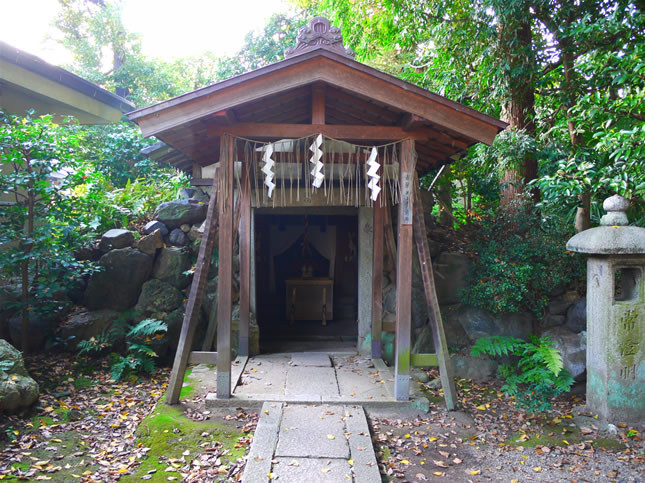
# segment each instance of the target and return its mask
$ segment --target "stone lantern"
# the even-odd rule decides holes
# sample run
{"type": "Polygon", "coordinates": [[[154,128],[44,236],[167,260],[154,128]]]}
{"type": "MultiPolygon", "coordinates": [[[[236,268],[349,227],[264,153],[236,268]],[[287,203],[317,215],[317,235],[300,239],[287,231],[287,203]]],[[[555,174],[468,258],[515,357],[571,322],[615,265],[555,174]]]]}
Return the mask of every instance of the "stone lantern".
{"type": "Polygon", "coordinates": [[[587,277],[587,408],[609,421],[642,423],[645,419],[645,228],[629,226],[626,212],[630,203],[624,198],[616,195],[604,200],[603,207],[608,213],[601,218],[601,226],[583,231],[571,238],[567,244],[567,250],[588,254],[587,277]]]}

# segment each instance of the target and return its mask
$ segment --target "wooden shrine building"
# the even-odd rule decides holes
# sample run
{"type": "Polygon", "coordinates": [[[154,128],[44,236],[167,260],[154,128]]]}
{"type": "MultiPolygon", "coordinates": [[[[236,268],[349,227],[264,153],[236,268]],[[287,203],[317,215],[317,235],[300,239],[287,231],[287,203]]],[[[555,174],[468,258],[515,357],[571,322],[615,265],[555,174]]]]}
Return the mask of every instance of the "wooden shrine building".
{"type": "MultiPolygon", "coordinates": [[[[490,143],[507,124],[353,60],[353,52],[343,46],[340,31],[320,16],[299,32],[296,48],[287,50],[284,60],[128,114],[146,136],[154,136],[164,142],[174,165],[192,173],[195,184],[212,184],[206,223],[166,401],[176,404],[188,361],[211,361],[217,363],[217,398],[231,397],[231,358],[233,250],[239,232],[239,356],[249,356],[249,319],[275,302],[282,309],[264,318],[278,318],[281,325],[297,319],[317,318],[324,323],[342,313],[358,322],[358,351],[380,359],[382,352],[382,291],[384,259],[396,266],[395,394],[398,401],[409,398],[409,367],[439,365],[449,408],[454,406],[454,393],[428,249],[423,213],[418,194],[418,176],[452,161],[474,143],[490,143]],[[436,354],[411,354],[411,281],[413,241],[419,254],[436,354]],[[190,352],[216,239],[218,243],[217,352],[190,352]],[[282,226],[260,231],[261,220],[281,213],[282,226]],[[354,216],[354,238],[344,216],[354,216]],[[264,253],[270,261],[265,266],[258,263],[258,253],[264,253]],[[391,206],[397,206],[396,227],[392,227],[391,206]],[[349,293],[356,301],[354,313],[349,293]],[[337,220],[333,231],[329,220],[337,220]]],[[[279,330],[277,322],[266,330],[279,330]]]]}

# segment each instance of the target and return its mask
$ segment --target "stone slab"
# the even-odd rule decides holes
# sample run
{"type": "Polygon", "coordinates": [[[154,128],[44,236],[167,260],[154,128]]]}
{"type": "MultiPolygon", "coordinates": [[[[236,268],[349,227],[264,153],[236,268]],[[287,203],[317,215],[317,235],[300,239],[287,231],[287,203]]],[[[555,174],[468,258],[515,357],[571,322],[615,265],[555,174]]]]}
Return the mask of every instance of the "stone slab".
{"type": "MultiPolygon", "coordinates": [[[[352,482],[352,469],[347,460],[343,459],[315,458],[290,458],[276,457],[271,469],[275,479],[280,482],[291,483],[316,482],[325,482],[336,483],[345,481],[352,482]]],[[[370,483],[376,482],[381,480],[373,480],[370,483]]]]}
{"type": "Polygon", "coordinates": [[[344,396],[358,400],[384,400],[390,397],[386,385],[386,381],[376,369],[342,367],[336,370],[337,381],[339,388],[339,393],[344,396]]]}
{"type": "Polygon", "coordinates": [[[271,462],[278,440],[278,433],[283,413],[283,405],[280,403],[264,403],[262,409],[262,415],[259,420],[256,429],[243,476],[242,482],[255,483],[263,481],[268,481],[268,474],[271,470],[272,463],[271,462]]]}
{"type": "Polygon", "coordinates": [[[280,394],[284,397],[286,382],[288,362],[290,360],[288,355],[282,355],[281,357],[271,356],[263,356],[253,357],[249,359],[241,375],[240,380],[233,393],[234,395],[239,396],[254,394],[280,394]]]}
{"type": "Polygon", "coordinates": [[[287,371],[286,384],[286,390],[285,394],[289,397],[305,395],[317,395],[322,397],[329,396],[340,396],[334,368],[326,367],[290,366],[287,371]]]}
{"type": "Polygon", "coordinates": [[[346,420],[345,418],[346,429],[349,436],[348,441],[350,448],[350,453],[353,463],[354,481],[358,483],[363,483],[378,482],[381,478],[373,446],[365,413],[361,406],[345,406],[346,420]]]}
{"type": "Polygon", "coordinates": [[[302,352],[300,353],[293,353],[291,357],[291,362],[289,363],[293,366],[326,367],[332,367],[330,356],[326,353],[320,352],[302,352]]]}
{"type": "Polygon", "coordinates": [[[275,453],[275,457],[287,457],[294,458],[303,457],[342,458],[349,459],[350,455],[349,446],[345,434],[344,411],[343,406],[313,405],[309,406],[297,405],[284,405],[283,413],[278,438],[278,442],[275,453]]]}

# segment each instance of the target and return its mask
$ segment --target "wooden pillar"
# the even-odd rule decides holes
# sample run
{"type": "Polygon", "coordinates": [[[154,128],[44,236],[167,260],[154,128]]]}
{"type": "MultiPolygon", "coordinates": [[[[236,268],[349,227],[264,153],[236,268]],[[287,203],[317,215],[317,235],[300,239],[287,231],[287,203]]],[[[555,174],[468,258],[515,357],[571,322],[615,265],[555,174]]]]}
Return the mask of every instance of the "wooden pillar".
{"type": "Polygon", "coordinates": [[[230,398],[231,392],[231,328],[232,306],[232,268],[233,246],[233,216],[234,208],[233,203],[234,195],[233,172],[234,140],[228,133],[221,136],[219,176],[219,195],[221,199],[219,215],[220,224],[219,229],[219,251],[218,255],[219,267],[218,299],[217,352],[217,398],[230,398]]]}
{"type": "Polygon", "coordinates": [[[381,196],[374,204],[373,211],[373,258],[372,281],[372,295],[371,356],[374,359],[382,357],[382,287],[384,256],[384,220],[386,207],[386,201],[383,190],[381,196]]]}
{"type": "Polygon", "coordinates": [[[402,142],[400,160],[400,188],[401,192],[399,208],[397,266],[396,309],[396,335],[394,391],[396,400],[401,401],[409,400],[410,373],[411,331],[411,293],[412,261],[413,219],[413,178],[415,170],[414,140],[407,139],[402,142]]]}
{"type": "Polygon", "coordinates": [[[251,267],[251,209],[250,194],[249,167],[247,163],[242,163],[242,171],[240,193],[240,208],[241,212],[240,229],[240,242],[239,247],[240,253],[240,309],[239,332],[239,339],[238,356],[249,356],[249,336],[250,314],[250,289],[251,267]]]}

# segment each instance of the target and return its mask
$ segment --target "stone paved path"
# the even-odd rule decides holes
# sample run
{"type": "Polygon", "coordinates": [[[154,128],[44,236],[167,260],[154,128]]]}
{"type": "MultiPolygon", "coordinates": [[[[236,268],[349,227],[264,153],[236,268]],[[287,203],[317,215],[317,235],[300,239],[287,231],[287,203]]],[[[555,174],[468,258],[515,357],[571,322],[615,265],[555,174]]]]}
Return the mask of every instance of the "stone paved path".
{"type": "Polygon", "coordinates": [[[393,396],[393,378],[390,369],[380,360],[373,360],[353,354],[331,354],[319,352],[310,353],[290,353],[261,355],[249,358],[241,372],[239,383],[233,388],[231,400],[218,400],[213,392],[207,396],[206,405],[210,407],[217,407],[223,405],[234,405],[246,407],[258,407],[265,401],[300,403],[356,404],[373,407],[395,403],[393,396]]]}
{"type": "Polygon", "coordinates": [[[321,404],[313,405],[294,404],[275,402],[264,402],[242,480],[246,483],[268,482],[273,479],[287,483],[352,481],[359,483],[373,483],[381,480],[365,414],[362,406],[321,404]]]}

